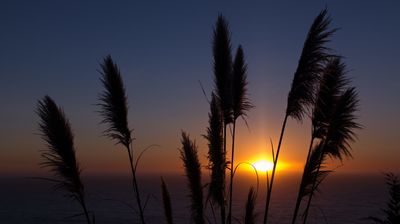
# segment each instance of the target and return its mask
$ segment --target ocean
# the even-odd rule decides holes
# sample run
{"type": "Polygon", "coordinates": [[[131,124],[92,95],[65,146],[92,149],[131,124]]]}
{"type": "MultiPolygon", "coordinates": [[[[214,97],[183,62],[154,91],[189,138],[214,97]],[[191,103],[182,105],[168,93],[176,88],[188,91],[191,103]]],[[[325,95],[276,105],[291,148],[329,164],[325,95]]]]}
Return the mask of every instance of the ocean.
{"type": "MultiPolygon", "coordinates": [[[[334,173],[326,179],[317,195],[310,210],[309,223],[349,224],[368,223],[364,218],[370,216],[381,216],[381,208],[385,206],[388,195],[383,175],[378,174],[364,175],[334,173]]],[[[50,182],[20,177],[0,177],[0,223],[9,224],[43,224],[85,223],[84,217],[79,215],[82,211],[76,202],[64,197],[64,192],[53,190],[50,182]]],[[[130,176],[84,176],[85,188],[89,210],[94,212],[97,224],[111,224],[138,223],[138,217],[135,211],[130,176]]],[[[299,175],[278,175],[273,190],[270,214],[270,223],[277,224],[290,223],[294,207],[295,199],[298,188],[299,175]]],[[[156,175],[138,176],[142,198],[147,204],[144,211],[147,223],[165,223],[161,197],[160,176],[156,175]]],[[[178,224],[190,223],[188,192],[185,177],[181,175],[168,175],[163,177],[168,186],[172,202],[174,222],[178,224]]],[[[239,176],[235,178],[233,212],[236,224],[243,221],[245,203],[249,187],[257,185],[256,177],[244,176],[239,176]]],[[[265,199],[265,178],[260,178],[256,209],[258,222],[262,222],[265,199]]],[[[206,208],[207,212],[207,218],[213,223],[213,219],[209,203],[206,208]]],[[[206,196],[206,185],[203,192],[206,196]]],[[[203,180],[204,186],[208,180],[203,180]]]]}

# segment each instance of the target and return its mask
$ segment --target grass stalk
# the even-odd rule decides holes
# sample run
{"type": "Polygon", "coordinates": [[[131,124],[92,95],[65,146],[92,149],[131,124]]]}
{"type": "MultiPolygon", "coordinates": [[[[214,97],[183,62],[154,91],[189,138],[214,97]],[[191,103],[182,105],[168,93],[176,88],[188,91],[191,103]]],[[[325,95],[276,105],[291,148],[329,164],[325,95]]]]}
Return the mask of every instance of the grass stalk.
{"type": "Polygon", "coordinates": [[[314,20],[308,32],[306,40],[304,43],[301,55],[296,69],[288,96],[285,117],[282,127],[281,134],[279,140],[278,146],[270,181],[270,185],[267,192],[263,223],[266,224],[268,221],[268,214],[277,163],[288,116],[298,121],[302,121],[309,107],[314,104],[315,90],[316,84],[319,79],[323,66],[330,56],[328,53],[329,49],[325,45],[329,40],[330,36],[335,32],[335,29],[329,30],[330,19],[327,15],[327,9],[321,11],[317,17],[314,20]]]}
{"type": "Polygon", "coordinates": [[[210,197],[211,201],[211,207],[215,202],[220,208],[221,223],[225,223],[225,184],[226,156],[225,152],[223,148],[223,119],[219,101],[216,95],[212,92],[212,99],[210,103],[209,122],[209,126],[207,129],[207,134],[204,136],[208,142],[208,152],[209,166],[208,166],[211,171],[211,175],[208,193],[208,197],[210,197]]]}
{"type": "Polygon", "coordinates": [[[235,140],[236,124],[236,120],[233,121],[232,140],[232,145],[230,171],[230,176],[229,195],[229,201],[228,220],[228,224],[232,223],[231,222],[232,216],[232,212],[233,188],[233,181],[234,173],[233,175],[234,165],[234,150],[235,140]]]}
{"type": "MultiPolygon", "coordinates": [[[[310,204],[311,206],[311,201],[315,192],[316,187],[317,183],[317,178],[320,171],[321,166],[324,155],[324,152],[321,152],[319,156],[318,168],[317,169],[316,173],[314,174],[313,179],[311,191],[309,195],[308,200],[306,206],[306,210],[305,208],[304,215],[303,224],[305,224],[307,221],[308,216],[309,212],[310,204]]],[[[325,148],[326,144],[324,141],[324,147],[323,145],[322,150],[325,148]]]]}
{"type": "Polygon", "coordinates": [[[275,173],[278,161],[281,145],[284,134],[288,116],[287,114],[284,119],[282,127],[280,136],[276,153],[273,163],[273,168],[271,173],[271,177],[269,181],[268,191],[267,192],[264,216],[263,223],[266,224],[268,221],[268,214],[271,197],[273,184],[275,175],[275,173]]]}
{"type": "Polygon", "coordinates": [[[339,95],[332,104],[332,110],[328,117],[328,122],[326,134],[323,139],[321,151],[319,156],[317,172],[313,177],[311,192],[309,196],[304,215],[303,223],[306,223],[309,212],[310,204],[317,186],[322,181],[318,181],[318,175],[320,172],[321,165],[326,155],[342,160],[343,156],[347,157],[351,157],[351,149],[350,142],[355,140],[355,129],[360,129],[361,125],[356,122],[356,117],[355,113],[358,109],[358,102],[357,93],[354,87],[350,87],[339,95]]]}
{"type": "Polygon", "coordinates": [[[90,219],[85,200],[84,186],[80,177],[81,171],[77,159],[76,159],[73,135],[70,124],[63,111],[49,96],[45,96],[42,100],[39,100],[37,108],[37,113],[40,119],[39,125],[39,129],[42,138],[46,143],[48,149],[42,152],[41,157],[45,160],[40,164],[44,167],[48,167],[53,173],[55,177],[54,179],[47,179],[56,183],[55,188],[58,189],[64,189],[67,193],[65,196],[77,201],[81,205],[88,224],[94,223],[90,219]]]}
{"type": "Polygon", "coordinates": [[[161,178],[161,182],[162,182],[161,186],[162,190],[162,194],[163,202],[164,212],[167,224],[173,224],[173,222],[172,209],[170,196],[166,183],[165,183],[163,178],[161,178]]]}
{"type": "Polygon", "coordinates": [[[98,104],[101,108],[99,112],[103,117],[102,123],[108,124],[108,128],[104,132],[105,135],[111,139],[124,146],[127,151],[129,160],[132,179],[132,187],[136,198],[136,202],[138,207],[140,219],[142,224],[145,224],[144,212],[143,211],[138,184],[136,176],[136,171],[133,159],[133,153],[131,129],[129,129],[128,120],[128,111],[127,98],[122,78],[118,66],[113,61],[110,55],[105,57],[101,65],[101,81],[105,89],[100,96],[100,103],[98,104]]]}
{"type": "Polygon", "coordinates": [[[306,160],[306,164],[305,164],[301,180],[296,201],[294,213],[292,219],[292,224],[295,224],[298,214],[301,202],[304,195],[305,185],[304,181],[305,178],[307,165],[309,164],[310,157],[313,145],[313,143],[315,139],[316,138],[312,137],[310,142],[307,156],[306,160]]]}
{"type": "Polygon", "coordinates": [[[140,196],[138,183],[137,181],[136,174],[136,170],[134,166],[134,164],[132,152],[131,148],[132,146],[130,145],[127,149],[129,160],[131,170],[132,178],[132,184],[135,195],[137,202],[139,210],[140,219],[143,224],[145,223],[143,208],[140,196]]]}
{"type": "Polygon", "coordinates": [[[191,141],[188,135],[184,132],[182,132],[182,139],[181,137],[182,148],[180,149],[181,159],[183,163],[188,181],[188,185],[190,193],[189,198],[190,196],[191,202],[191,214],[192,222],[196,224],[204,224],[205,222],[204,218],[203,203],[203,195],[201,181],[201,165],[198,158],[197,149],[195,142],[191,141]]]}

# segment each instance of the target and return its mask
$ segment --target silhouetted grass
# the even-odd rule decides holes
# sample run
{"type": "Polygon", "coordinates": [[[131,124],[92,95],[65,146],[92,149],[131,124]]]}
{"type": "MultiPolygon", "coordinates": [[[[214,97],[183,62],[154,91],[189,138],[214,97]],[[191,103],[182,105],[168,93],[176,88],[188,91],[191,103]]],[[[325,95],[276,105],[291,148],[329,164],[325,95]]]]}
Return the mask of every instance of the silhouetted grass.
{"type": "MultiPolygon", "coordinates": [[[[227,223],[231,223],[232,194],[233,184],[233,174],[235,141],[236,121],[239,116],[246,116],[246,113],[252,106],[249,101],[247,95],[247,73],[246,75],[247,66],[244,59],[243,47],[239,46],[233,64],[232,63],[230,36],[228,22],[220,15],[217,20],[214,30],[213,45],[214,73],[215,92],[217,96],[223,117],[223,122],[224,126],[223,133],[223,144],[224,154],[226,154],[227,130],[227,125],[233,123],[232,137],[231,166],[231,170],[229,190],[229,202],[227,223]]],[[[225,223],[224,216],[225,211],[221,209],[221,218],[222,223],[225,223]]]]}
{"type": "Polygon", "coordinates": [[[209,151],[208,149],[209,168],[211,171],[211,176],[208,191],[208,195],[214,203],[217,203],[220,208],[221,223],[225,223],[225,170],[227,165],[226,162],[226,157],[225,153],[223,149],[223,121],[222,114],[219,103],[218,98],[212,93],[210,105],[209,120],[209,126],[207,129],[207,134],[203,137],[207,138],[209,151]]]}
{"type": "MultiPolygon", "coordinates": [[[[213,37],[213,62],[215,93],[218,99],[219,104],[221,109],[223,120],[223,152],[226,156],[227,148],[226,150],[227,136],[227,125],[233,121],[232,112],[232,62],[231,47],[229,25],[225,18],[221,15],[219,15],[216,23],[214,28],[213,37]]],[[[221,224],[225,223],[225,208],[221,208],[221,224]]]]}
{"type": "Polygon", "coordinates": [[[248,111],[253,107],[248,98],[247,89],[247,66],[244,57],[243,48],[239,46],[236,54],[233,66],[233,78],[231,86],[232,86],[232,112],[233,116],[232,129],[232,144],[230,170],[231,171],[230,178],[229,198],[229,202],[228,223],[231,223],[232,211],[232,205],[233,183],[233,179],[234,157],[235,148],[236,126],[236,121],[241,115],[242,117],[246,116],[248,111]]]}
{"type": "Polygon", "coordinates": [[[300,191],[300,199],[301,199],[312,194],[313,192],[318,191],[318,187],[330,172],[333,172],[330,170],[323,170],[325,161],[327,158],[327,154],[323,152],[322,146],[322,142],[321,142],[315,146],[312,151],[308,162],[305,167],[304,172],[304,178],[301,183],[302,189],[302,191],[300,191]],[[316,182],[315,186],[314,184],[314,177],[316,181],[316,182]]]}
{"type": "Polygon", "coordinates": [[[367,219],[379,224],[396,224],[400,223],[400,181],[398,176],[397,176],[393,173],[385,173],[386,183],[389,189],[389,200],[388,200],[386,208],[382,210],[385,215],[385,218],[383,219],[377,217],[371,216],[367,218],[367,219]]]}
{"type": "MultiPolygon", "coordinates": [[[[331,20],[327,15],[327,10],[322,10],[314,20],[307,35],[287,99],[287,105],[276,152],[272,148],[273,169],[270,177],[267,172],[267,190],[263,223],[267,224],[273,184],[281,146],[288,118],[301,122],[307,115],[311,115],[312,127],[311,140],[297,199],[292,223],[295,223],[302,200],[308,196],[303,222],[306,223],[310,205],[313,197],[319,186],[331,171],[325,168],[327,158],[340,159],[352,156],[350,144],[355,140],[355,130],[361,127],[356,121],[356,113],[358,109],[358,97],[354,87],[348,88],[349,80],[345,77],[346,67],[341,58],[331,55],[326,45],[335,30],[329,28],[331,20]]],[[[214,91],[211,95],[209,123],[205,137],[208,142],[208,168],[212,171],[207,196],[220,207],[221,224],[232,223],[233,180],[235,170],[240,164],[234,166],[236,122],[239,117],[245,118],[249,110],[253,107],[248,97],[247,67],[242,46],[238,47],[234,61],[232,61],[230,36],[228,23],[223,16],[219,15],[213,32],[213,53],[214,91]],[[230,167],[229,202],[228,213],[226,216],[226,169],[229,163],[226,158],[227,128],[231,124],[232,129],[232,145],[230,167]]],[[[39,101],[37,112],[41,120],[39,125],[43,140],[47,143],[48,149],[41,154],[44,159],[43,166],[49,167],[55,176],[56,188],[65,188],[68,197],[78,201],[82,207],[88,223],[94,223],[94,218],[90,219],[85,203],[84,188],[80,178],[80,169],[75,157],[75,149],[73,145],[73,137],[69,123],[63,112],[47,95],[43,100],[39,101]]],[[[128,154],[132,177],[132,184],[135,195],[141,223],[146,224],[136,174],[136,165],[133,161],[132,131],[129,127],[127,98],[122,78],[119,69],[110,56],[106,56],[101,64],[101,82],[104,88],[99,98],[100,113],[102,121],[107,127],[103,134],[124,147],[128,154]]],[[[190,139],[188,134],[182,131],[180,155],[185,171],[189,190],[191,218],[191,223],[204,224],[206,219],[203,203],[203,187],[201,181],[201,167],[195,142],[190,139]]],[[[400,186],[398,178],[391,174],[387,174],[387,181],[390,188],[391,199],[384,211],[387,216],[386,220],[370,217],[370,219],[379,223],[398,223],[400,206],[400,186]]],[[[255,207],[257,195],[252,187],[248,193],[244,220],[245,224],[256,223],[255,207]]],[[[163,179],[161,177],[161,189],[166,223],[172,224],[173,220],[170,194],[163,179]]]]}
{"type": "Polygon", "coordinates": [[[256,222],[255,206],[256,202],[256,194],[253,187],[252,186],[249,190],[246,203],[245,216],[244,224],[255,224],[256,222]]]}
{"type": "Polygon", "coordinates": [[[171,202],[170,195],[166,185],[163,178],[161,178],[161,182],[162,182],[161,186],[162,190],[162,195],[164,211],[167,224],[173,224],[173,219],[171,202]]]}
{"type": "Polygon", "coordinates": [[[77,201],[81,205],[88,224],[92,223],[86,206],[85,199],[84,186],[80,178],[81,170],[75,156],[75,149],[73,139],[73,134],[71,130],[70,124],[64,113],[49,96],[45,96],[43,99],[38,101],[37,111],[36,111],[40,119],[39,128],[42,138],[46,143],[48,150],[43,150],[41,155],[44,160],[41,164],[44,167],[48,167],[55,177],[54,179],[48,179],[55,182],[55,188],[65,190],[66,192],[65,196],[77,201]]]}
{"type": "MultiPolygon", "coordinates": [[[[292,223],[293,224],[295,223],[301,202],[301,201],[305,195],[304,191],[307,189],[303,188],[308,184],[312,183],[312,180],[308,178],[316,171],[318,161],[313,157],[310,159],[314,141],[317,139],[322,139],[326,136],[329,126],[331,115],[333,113],[336,102],[349,80],[345,76],[345,65],[339,57],[332,57],[327,63],[322,71],[322,76],[321,76],[311,119],[312,121],[312,129],[311,140],[305,165],[296,202],[292,223]]],[[[320,143],[314,150],[314,155],[322,152],[320,143]]]]}
{"type": "Polygon", "coordinates": [[[330,19],[327,15],[327,10],[323,10],[314,20],[308,33],[298,64],[292,83],[291,88],[288,95],[286,112],[282,127],[274,162],[273,168],[267,194],[263,223],[266,224],[268,219],[268,214],[277,163],[278,162],[281,145],[288,116],[298,121],[302,121],[305,113],[314,102],[315,88],[324,64],[329,59],[329,49],[325,46],[331,36],[336,30],[329,29],[330,19]]]}
{"type": "MultiPolygon", "coordinates": [[[[322,140],[322,151],[320,154],[319,167],[317,170],[317,175],[319,171],[323,160],[325,155],[342,160],[343,157],[351,157],[351,149],[350,142],[354,141],[356,136],[354,130],[362,128],[356,121],[357,118],[355,113],[358,111],[358,99],[356,91],[354,87],[350,87],[342,93],[334,104],[333,111],[330,115],[326,135],[322,140]]],[[[304,223],[306,223],[307,218],[309,209],[311,202],[314,193],[312,192],[309,196],[306,208],[304,214],[304,223]]],[[[317,176],[314,176],[313,185],[312,189],[313,191],[317,183],[317,176]]]]}
{"type": "Polygon", "coordinates": [[[225,18],[221,15],[219,15],[216,24],[214,28],[213,45],[213,56],[214,76],[214,80],[216,93],[219,99],[224,120],[224,124],[226,125],[232,122],[232,62],[231,47],[229,25],[225,18]]]}
{"type": "Polygon", "coordinates": [[[188,185],[190,193],[191,205],[191,212],[192,222],[198,224],[204,224],[203,199],[203,195],[201,181],[201,166],[198,158],[197,151],[197,147],[195,143],[191,141],[188,135],[184,132],[182,132],[182,137],[181,139],[182,147],[180,151],[181,157],[185,170],[186,175],[188,180],[188,185]]]}
{"type": "Polygon", "coordinates": [[[97,104],[100,106],[100,113],[103,117],[102,123],[108,124],[108,128],[104,132],[106,136],[120,144],[122,144],[126,149],[128,154],[132,177],[133,188],[136,198],[141,222],[144,224],[145,222],[138,184],[136,177],[136,169],[133,160],[133,153],[131,131],[129,128],[127,117],[128,113],[127,98],[121,75],[118,67],[112,60],[111,56],[106,56],[101,64],[101,81],[104,87],[104,89],[99,99],[101,103],[97,104]]]}

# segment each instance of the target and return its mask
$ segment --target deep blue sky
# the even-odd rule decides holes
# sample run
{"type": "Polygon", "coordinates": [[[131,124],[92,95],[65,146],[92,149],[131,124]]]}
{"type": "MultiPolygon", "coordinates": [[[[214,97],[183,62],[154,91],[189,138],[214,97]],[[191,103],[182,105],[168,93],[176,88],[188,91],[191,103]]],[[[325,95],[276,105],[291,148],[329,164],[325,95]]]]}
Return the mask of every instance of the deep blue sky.
{"type": "MultiPolygon", "coordinates": [[[[365,127],[359,134],[359,141],[354,145],[355,159],[344,163],[349,170],[377,171],[400,168],[397,162],[400,155],[400,117],[399,65],[400,39],[400,3],[396,1],[318,1],[273,3],[264,1],[249,2],[207,1],[196,2],[182,1],[2,1],[0,5],[0,103],[0,172],[18,171],[24,172],[28,169],[36,169],[39,161],[39,151],[44,146],[36,134],[37,118],[34,111],[37,100],[46,94],[52,96],[65,110],[70,119],[75,132],[80,157],[88,170],[92,171],[116,163],[110,157],[114,156],[113,144],[101,137],[102,126],[98,125],[100,119],[95,112],[98,94],[101,90],[98,71],[99,63],[105,55],[111,54],[121,68],[129,96],[131,125],[135,130],[138,148],[154,143],[162,145],[161,150],[149,153],[148,163],[165,159],[178,162],[179,130],[186,129],[197,139],[204,157],[206,150],[202,136],[206,127],[208,106],[199,85],[200,80],[208,94],[212,88],[212,67],[211,42],[213,25],[220,12],[229,20],[232,36],[233,50],[239,43],[243,45],[248,63],[249,88],[255,109],[249,115],[250,135],[246,128],[242,128],[242,143],[245,148],[244,138],[263,148],[270,136],[276,140],[286,103],[286,98],[308,28],[321,9],[327,7],[333,20],[332,27],[340,28],[329,46],[345,57],[354,84],[359,91],[361,103],[360,121],[365,127]]],[[[309,139],[307,121],[302,125],[292,121],[289,125],[287,144],[287,160],[302,162],[306,148],[302,146],[309,139]]],[[[264,149],[259,148],[250,150],[253,154],[264,149]]],[[[246,150],[242,149],[242,158],[246,159],[246,150]]]]}

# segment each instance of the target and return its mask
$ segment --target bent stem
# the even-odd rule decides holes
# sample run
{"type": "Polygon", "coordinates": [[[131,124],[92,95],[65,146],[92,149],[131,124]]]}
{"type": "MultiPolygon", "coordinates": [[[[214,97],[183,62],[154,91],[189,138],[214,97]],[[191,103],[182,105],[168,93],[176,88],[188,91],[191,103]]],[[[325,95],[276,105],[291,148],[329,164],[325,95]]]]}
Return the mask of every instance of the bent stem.
{"type": "Polygon", "coordinates": [[[286,123],[287,121],[288,115],[286,114],[284,119],[281,132],[277,150],[276,155],[274,160],[273,169],[271,175],[271,177],[268,189],[266,203],[265,207],[264,218],[263,223],[266,224],[268,219],[268,215],[269,207],[271,196],[272,188],[274,180],[279,154],[282,141],[285,130],[286,123]]]}

